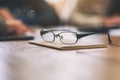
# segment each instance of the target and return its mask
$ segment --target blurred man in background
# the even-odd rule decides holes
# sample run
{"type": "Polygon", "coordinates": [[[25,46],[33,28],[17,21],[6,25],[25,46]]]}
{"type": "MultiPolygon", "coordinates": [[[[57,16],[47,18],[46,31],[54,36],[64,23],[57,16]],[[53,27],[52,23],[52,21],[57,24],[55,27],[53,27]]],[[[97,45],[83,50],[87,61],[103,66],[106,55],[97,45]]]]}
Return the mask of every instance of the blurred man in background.
{"type": "Polygon", "coordinates": [[[119,9],[120,5],[119,7],[120,3],[120,0],[99,0],[101,1],[95,0],[78,0],[76,5],[71,15],[69,20],[75,24],[80,25],[86,27],[84,26],[90,27],[88,26],[97,27],[105,26],[110,27],[119,26],[118,17],[120,14],[120,7],[119,9]]]}
{"type": "Polygon", "coordinates": [[[3,31],[3,27],[2,27],[1,31],[4,35],[5,33],[2,32],[7,32],[7,31],[5,27],[5,25],[7,26],[8,30],[8,32],[13,33],[15,33],[19,35],[24,34],[28,29],[29,31],[28,26],[27,26],[24,24],[31,25],[40,25],[44,26],[57,25],[59,24],[59,19],[54,9],[48,4],[43,0],[0,0],[0,17],[1,21],[0,23],[4,23],[3,22],[5,23],[0,25],[4,26],[4,30],[6,30],[6,31],[3,31]]]}
{"type": "Polygon", "coordinates": [[[64,6],[61,6],[61,8],[58,8],[56,7],[59,7],[60,3],[57,3],[59,4],[55,6],[58,12],[61,20],[62,20],[73,25],[77,25],[80,28],[96,28],[100,27],[99,28],[104,26],[108,27],[112,27],[119,26],[120,24],[120,17],[119,19],[120,11],[120,0],[61,0],[63,1],[59,0],[62,2],[62,1],[65,2],[60,4],[64,6]]]}
{"type": "Polygon", "coordinates": [[[30,28],[21,21],[15,18],[10,12],[7,8],[1,8],[0,11],[0,36],[2,37],[3,36],[16,35],[24,35],[25,33],[26,32],[30,30],[30,28]]]}
{"type": "Polygon", "coordinates": [[[59,23],[59,19],[56,13],[52,7],[47,3],[46,4],[45,0],[6,0],[8,1],[4,0],[0,0],[0,7],[7,7],[15,17],[21,20],[25,23],[27,24],[40,25],[54,25],[59,23]]]}

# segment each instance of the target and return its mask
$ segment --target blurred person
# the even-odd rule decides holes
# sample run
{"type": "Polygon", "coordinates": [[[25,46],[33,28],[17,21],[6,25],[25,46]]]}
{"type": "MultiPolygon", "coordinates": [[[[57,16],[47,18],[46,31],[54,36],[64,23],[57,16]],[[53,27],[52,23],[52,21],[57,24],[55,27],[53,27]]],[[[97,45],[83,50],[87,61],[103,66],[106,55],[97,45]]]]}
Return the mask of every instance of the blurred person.
{"type": "MultiPolygon", "coordinates": [[[[66,0],[66,1],[59,12],[58,11],[61,20],[62,20],[67,23],[69,23],[73,25],[77,25],[80,28],[86,28],[86,29],[88,28],[97,29],[105,26],[106,28],[119,26],[120,24],[120,16],[119,18],[120,12],[120,0],[66,0]]],[[[57,5],[56,7],[58,7],[57,5]]]]}
{"type": "Polygon", "coordinates": [[[107,15],[107,17],[103,20],[103,24],[107,26],[111,26],[111,25],[115,26],[113,25],[120,26],[120,0],[111,0],[111,4],[109,5],[109,9],[107,15]]]}
{"type": "Polygon", "coordinates": [[[2,37],[3,36],[16,35],[24,35],[27,31],[31,31],[31,29],[29,28],[27,28],[29,27],[22,22],[23,21],[18,20],[15,18],[14,17],[7,8],[1,8],[0,11],[0,36],[2,37]]]}
{"type": "Polygon", "coordinates": [[[71,13],[70,18],[69,16],[69,21],[73,24],[78,25],[82,27],[89,27],[96,28],[100,27],[104,25],[103,22],[103,21],[107,14],[108,8],[108,7],[110,4],[110,0],[98,0],[100,1],[96,0],[77,0],[76,3],[76,4],[72,12],[71,13]]]}
{"type": "Polygon", "coordinates": [[[18,19],[19,19],[26,24],[33,25],[44,25],[42,26],[49,25],[55,25],[59,24],[59,19],[53,7],[51,7],[47,2],[46,4],[45,0],[0,0],[0,7],[5,7],[9,9],[10,11],[14,16],[15,17],[18,19]]]}
{"type": "Polygon", "coordinates": [[[25,32],[30,30],[29,26],[26,25],[40,25],[45,26],[54,25],[58,25],[59,23],[59,19],[54,9],[55,8],[53,8],[43,0],[6,0],[8,1],[4,0],[0,0],[0,23],[1,27],[0,28],[1,36],[10,35],[8,34],[12,35],[11,34],[17,35],[21,35],[25,34],[25,32]]]}

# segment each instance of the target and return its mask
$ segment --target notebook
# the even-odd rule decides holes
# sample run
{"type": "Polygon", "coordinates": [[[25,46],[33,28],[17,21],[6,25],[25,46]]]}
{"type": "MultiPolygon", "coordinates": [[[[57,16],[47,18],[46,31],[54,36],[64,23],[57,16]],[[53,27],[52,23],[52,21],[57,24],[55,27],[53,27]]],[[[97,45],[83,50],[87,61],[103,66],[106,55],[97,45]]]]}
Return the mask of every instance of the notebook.
{"type": "Polygon", "coordinates": [[[39,41],[29,41],[30,44],[33,44],[41,46],[50,48],[60,50],[73,50],[86,49],[90,49],[103,48],[107,48],[107,44],[100,44],[86,45],[65,45],[57,43],[51,43],[39,41]]]}
{"type": "MultiPolygon", "coordinates": [[[[62,50],[72,50],[87,49],[92,49],[103,48],[107,48],[108,44],[108,39],[107,41],[108,37],[106,34],[92,34],[94,35],[90,35],[79,39],[77,43],[72,45],[70,43],[70,45],[62,43],[59,38],[59,37],[55,39],[55,41],[51,43],[47,42],[46,43],[40,35],[39,36],[38,34],[39,38],[28,42],[31,44],[32,44],[40,46],[49,48],[53,49],[62,50]]],[[[49,38],[51,36],[45,36],[49,38]]],[[[73,37],[68,38],[70,39],[73,37]]],[[[38,33],[40,34],[39,31],[38,33]]]]}
{"type": "Polygon", "coordinates": [[[75,44],[71,45],[67,45],[60,42],[59,37],[57,42],[57,39],[55,42],[51,43],[45,42],[41,37],[41,39],[29,41],[30,44],[32,44],[40,46],[54,49],[61,50],[72,50],[87,49],[92,49],[103,48],[107,48],[108,47],[107,36],[107,35],[102,34],[104,35],[100,34],[94,34],[96,35],[92,35],[79,39],[79,41],[75,44]]]}

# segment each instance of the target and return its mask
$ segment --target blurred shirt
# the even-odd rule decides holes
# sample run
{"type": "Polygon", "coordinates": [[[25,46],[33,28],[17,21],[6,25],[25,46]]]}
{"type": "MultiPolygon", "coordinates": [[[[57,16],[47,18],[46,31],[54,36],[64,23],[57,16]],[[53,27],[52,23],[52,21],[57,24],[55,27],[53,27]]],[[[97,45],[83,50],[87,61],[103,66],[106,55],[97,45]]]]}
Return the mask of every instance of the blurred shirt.
{"type": "Polygon", "coordinates": [[[59,23],[59,19],[56,13],[52,7],[47,4],[44,0],[33,0],[35,1],[29,0],[31,1],[27,0],[0,0],[0,7],[3,8],[1,7],[6,7],[13,13],[15,17],[23,21],[24,23],[29,24],[41,25],[45,25],[49,24],[47,25],[57,24],[59,23]]]}

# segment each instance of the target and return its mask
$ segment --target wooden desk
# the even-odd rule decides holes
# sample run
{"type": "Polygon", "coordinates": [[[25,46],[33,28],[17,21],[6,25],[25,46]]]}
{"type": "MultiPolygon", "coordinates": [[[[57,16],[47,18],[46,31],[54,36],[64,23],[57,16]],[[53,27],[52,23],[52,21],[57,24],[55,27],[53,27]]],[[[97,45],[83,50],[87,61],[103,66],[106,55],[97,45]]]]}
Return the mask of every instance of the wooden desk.
{"type": "Polygon", "coordinates": [[[13,79],[11,80],[120,80],[120,47],[110,46],[108,48],[92,49],[79,50],[67,51],[61,51],[44,47],[29,44],[28,41],[14,41],[12,42],[0,42],[0,51],[2,51],[2,53],[9,54],[8,58],[7,58],[9,63],[9,67],[11,70],[12,77],[13,79]]]}

